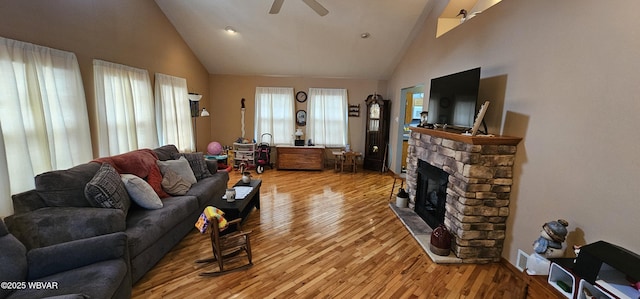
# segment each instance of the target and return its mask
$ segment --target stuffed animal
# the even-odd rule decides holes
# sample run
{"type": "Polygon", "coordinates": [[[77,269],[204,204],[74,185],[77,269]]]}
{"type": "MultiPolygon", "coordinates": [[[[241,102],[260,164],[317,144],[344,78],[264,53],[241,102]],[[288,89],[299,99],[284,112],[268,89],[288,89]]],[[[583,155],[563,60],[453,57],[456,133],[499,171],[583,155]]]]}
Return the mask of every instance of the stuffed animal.
{"type": "Polygon", "coordinates": [[[533,247],[535,252],[547,258],[563,257],[566,247],[564,243],[567,233],[568,222],[563,219],[559,219],[559,220],[546,223],[542,226],[542,230],[538,239],[534,242],[533,247]]]}

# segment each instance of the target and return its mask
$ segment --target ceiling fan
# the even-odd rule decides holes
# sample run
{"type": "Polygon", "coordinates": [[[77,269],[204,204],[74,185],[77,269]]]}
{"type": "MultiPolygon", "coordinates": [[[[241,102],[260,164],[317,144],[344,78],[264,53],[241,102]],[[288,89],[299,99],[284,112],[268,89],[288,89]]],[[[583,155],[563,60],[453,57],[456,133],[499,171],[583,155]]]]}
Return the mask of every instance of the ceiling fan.
{"type": "MultiPolygon", "coordinates": [[[[315,0],[301,0],[305,3],[318,14],[321,16],[324,16],[330,12],[323,6],[315,0]]],[[[283,4],[284,0],[274,0],[274,1],[271,8],[269,12],[271,14],[278,14],[283,4]]]]}

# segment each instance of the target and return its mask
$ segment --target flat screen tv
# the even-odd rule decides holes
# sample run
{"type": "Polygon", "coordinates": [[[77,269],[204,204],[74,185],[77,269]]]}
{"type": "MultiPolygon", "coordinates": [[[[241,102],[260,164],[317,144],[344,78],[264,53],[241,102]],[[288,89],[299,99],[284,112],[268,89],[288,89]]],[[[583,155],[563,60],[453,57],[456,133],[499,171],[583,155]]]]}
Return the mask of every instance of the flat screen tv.
{"type": "Polygon", "coordinates": [[[473,127],[476,113],[478,106],[477,102],[480,77],[480,68],[472,69],[449,75],[432,79],[430,88],[427,121],[430,124],[438,125],[461,130],[466,130],[473,127]]]}

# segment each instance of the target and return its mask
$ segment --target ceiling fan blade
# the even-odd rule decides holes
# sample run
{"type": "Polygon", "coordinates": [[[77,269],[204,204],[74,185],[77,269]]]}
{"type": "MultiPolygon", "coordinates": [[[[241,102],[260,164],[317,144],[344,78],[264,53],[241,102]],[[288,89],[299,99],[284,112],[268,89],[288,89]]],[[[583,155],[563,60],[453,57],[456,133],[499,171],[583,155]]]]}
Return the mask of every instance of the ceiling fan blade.
{"type": "Polygon", "coordinates": [[[274,0],[274,1],[271,8],[269,12],[269,14],[278,14],[283,4],[284,0],[274,0]]]}
{"type": "Polygon", "coordinates": [[[321,16],[324,16],[328,14],[329,12],[327,9],[315,0],[301,0],[304,2],[318,14],[321,16]]]}

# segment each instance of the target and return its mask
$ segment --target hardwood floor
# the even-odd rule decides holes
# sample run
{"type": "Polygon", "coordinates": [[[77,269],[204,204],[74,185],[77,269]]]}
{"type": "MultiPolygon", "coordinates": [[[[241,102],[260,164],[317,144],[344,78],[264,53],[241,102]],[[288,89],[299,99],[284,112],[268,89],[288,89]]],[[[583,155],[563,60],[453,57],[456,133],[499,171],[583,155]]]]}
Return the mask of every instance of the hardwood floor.
{"type": "MultiPolygon", "coordinates": [[[[212,253],[207,235],[199,234],[195,229],[133,287],[133,298],[418,298],[524,298],[526,283],[502,264],[475,264],[441,265],[433,263],[387,205],[393,179],[390,175],[367,171],[356,173],[336,173],[332,170],[316,171],[295,171],[273,170],[267,168],[262,175],[252,174],[263,179],[261,191],[261,209],[252,211],[242,228],[253,231],[251,237],[254,266],[246,270],[230,273],[217,277],[200,277],[198,273],[216,269],[214,264],[204,266],[193,263],[196,259],[209,257],[212,253]]],[[[237,181],[240,177],[236,171],[231,176],[230,184],[237,181]]]]}

